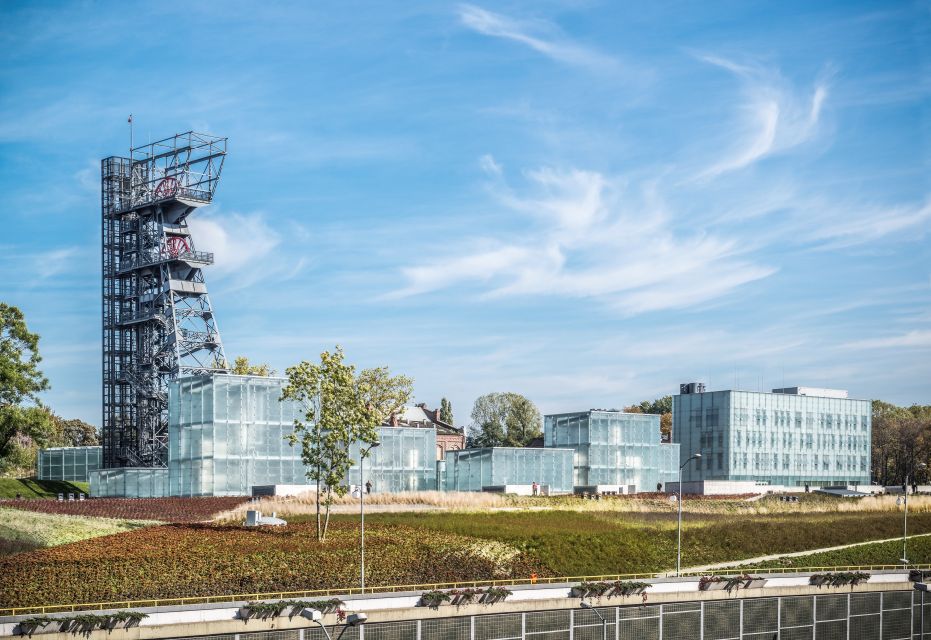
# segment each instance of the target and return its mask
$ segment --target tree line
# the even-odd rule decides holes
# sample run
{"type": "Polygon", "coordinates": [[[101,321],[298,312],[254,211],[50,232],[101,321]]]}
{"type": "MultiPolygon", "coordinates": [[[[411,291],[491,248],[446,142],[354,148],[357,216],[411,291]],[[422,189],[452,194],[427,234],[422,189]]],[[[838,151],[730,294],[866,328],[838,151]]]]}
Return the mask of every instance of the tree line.
{"type": "Polygon", "coordinates": [[[901,407],[875,399],[872,404],[872,480],[883,485],[898,485],[908,483],[928,484],[931,479],[931,406],[913,405],[909,407],[901,407]],[[929,466],[923,469],[919,463],[924,463],[929,466]]]}

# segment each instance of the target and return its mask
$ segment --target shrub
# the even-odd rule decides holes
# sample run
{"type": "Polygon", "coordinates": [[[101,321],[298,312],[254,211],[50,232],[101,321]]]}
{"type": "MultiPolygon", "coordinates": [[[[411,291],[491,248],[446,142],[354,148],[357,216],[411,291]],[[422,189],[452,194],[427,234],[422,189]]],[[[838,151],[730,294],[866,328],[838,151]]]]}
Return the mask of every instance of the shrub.
{"type": "Polygon", "coordinates": [[[457,606],[469,604],[484,593],[483,590],[474,588],[464,588],[462,589],[454,589],[448,592],[450,594],[452,603],[457,606]]]}
{"type": "Polygon", "coordinates": [[[439,590],[432,590],[421,594],[420,603],[423,606],[434,608],[439,607],[442,603],[451,601],[451,597],[449,593],[439,590]]]}
{"type": "Polygon", "coordinates": [[[514,594],[512,591],[504,587],[490,586],[484,592],[482,598],[482,602],[487,604],[501,601],[514,594]]]}
{"type": "Polygon", "coordinates": [[[869,579],[870,574],[863,572],[838,572],[834,573],[815,574],[810,576],[809,583],[818,586],[830,586],[835,587],[848,585],[854,586],[869,579]]]}
{"type": "Polygon", "coordinates": [[[19,623],[20,635],[32,635],[37,628],[43,628],[53,623],[59,624],[59,631],[63,633],[68,632],[75,634],[80,633],[87,634],[97,628],[104,629],[111,629],[121,622],[127,628],[137,625],[143,619],[149,616],[145,613],[136,611],[120,611],[110,614],[80,614],[64,617],[53,617],[40,616],[29,618],[19,623]]]}

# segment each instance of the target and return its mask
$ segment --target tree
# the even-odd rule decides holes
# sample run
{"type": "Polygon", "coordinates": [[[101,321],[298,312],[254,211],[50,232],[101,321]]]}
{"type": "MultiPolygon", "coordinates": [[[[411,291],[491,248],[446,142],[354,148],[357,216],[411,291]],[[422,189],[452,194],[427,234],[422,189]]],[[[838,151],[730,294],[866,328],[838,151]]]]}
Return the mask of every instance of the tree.
{"type": "Polygon", "coordinates": [[[871,462],[873,479],[883,485],[900,485],[917,477],[918,481],[928,482],[928,471],[920,471],[919,462],[931,463],[931,406],[913,405],[907,408],[898,406],[875,399],[872,403],[872,458],[871,462]]]}
{"type": "Polygon", "coordinates": [[[267,377],[274,376],[276,372],[266,363],[253,365],[249,361],[247,357],[241,356],[235,358],[233,366],[230,370],[233,375],[246,375],[267,377]]]}
{"type": "Polygon", "coordinates": [[[98,431],[96,427],[79,419],[71,419],[67,420],[53,414],[55,446],[92,446],[100,444],[98,431]]]}
{"type": "Polygon", "coordinates": [[[39,335],[29,332],[22,310],[0,302],[0,461],[9,456],[17,438],[29,438],[41,445],[45,443],[50,435],[51,415],[41,404],[38,394],[48,388],[48,382],[38,367],[41,360],[38,349],[39,335]]]}
{"type": "Polygon", "coordinates": [[[441,399],[440,412],[440,420],[445,423],[450,425],[454,425],[454,421],[451,402],[445,397],[441,399]]]}
{"type": "Polygon", "coordinates": [[[288,439],[292,446],[300,444],[302,461],[308,468],[307,477],[317,483],[316,517],[318,541],[325,541],[334,494],[342,497],[347,491],[344,481],[349,470],[355,462],[348,453],[352,444],[371,445],[378,441],[378,427],[393,413],[399,411],[411,396],[413,381],[405,376],[391,376],[387,368],[365,369],[357,374],[354,366],[345,363],[343,349],[337,345],[335,352],[323,351],[319,363],[302,362],[285,370],[288,380],[280,399],[299,402],[304,410],[303,419],[295,419],[294,428],[288,439]],[[321,514],[321,494],[325,513],[321,514]]]}
{"type": "Polygon", "coordinates": [[[495,392],[484,395],[475,400],[471,416],[472,420],[469,436],[469,446],[482,447],[507,446],[521,447],[526,446],[534,439],[542,435],[542,417],[536,406],[527,398],[519,394],[510,392],[502,393],[495,392]]]}

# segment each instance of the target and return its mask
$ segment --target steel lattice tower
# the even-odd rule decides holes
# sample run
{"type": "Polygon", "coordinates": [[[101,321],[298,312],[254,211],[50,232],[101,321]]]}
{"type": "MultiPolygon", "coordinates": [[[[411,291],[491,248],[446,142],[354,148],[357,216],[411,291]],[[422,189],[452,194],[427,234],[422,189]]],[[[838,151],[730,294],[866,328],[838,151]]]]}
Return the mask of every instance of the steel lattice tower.
{"type": "Polygon", "coordinates": [[[225,158],[227,139],[190,132],[131,149],[130,157],[110,157],[102,160],[103,386],[103,466],[107,468],[132,466],[161,467],[167,466],[168,381],[180,375],[226,371],[226,361],[201,268],[213,263],[213,254],[196,250],[187,223],[188,215],[212,200],[225,158]]]}

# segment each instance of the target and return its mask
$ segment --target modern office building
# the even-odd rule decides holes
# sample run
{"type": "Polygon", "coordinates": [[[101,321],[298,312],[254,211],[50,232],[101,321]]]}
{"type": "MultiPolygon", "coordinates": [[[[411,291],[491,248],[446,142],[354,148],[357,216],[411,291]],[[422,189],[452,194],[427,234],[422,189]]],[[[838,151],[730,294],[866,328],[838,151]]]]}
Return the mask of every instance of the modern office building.
{"type": "Polygon", "coordinates": [[[49,448],[39,451],[37,458],[37,479],[42,480],[67,481],[77,481],[84,482],[88,481],[90,472],[100,468],[102,456],[102,446],[83,446],[81,447],[61,447],[49,448]]]}
{"type": "Polygon", "coordinates": [[[630,493],[655,491],[676,479],[679,456],[679,445],[661,443],[660,415],[626,413],[614,410],[594,410],[589,411],[549,415],[544,420],[544,447],[566,447],[574,449],[574,485],[577,489],[590,488],[595,491],[611,491],[630,493]]]}
{"type": "Polygon", "coordinates": [[[797,486],[866,485],[870,479],[871,401],[848,399],[846,391],[800,387],[776,389],[771,393],[729,390],[706,392],[703,385],[691,383],[679,386],[681,393],[673,397],[673,441],[681,445],[680,458],[683,462],[696,452],[701,452],[702,458],[688,464],[683,471],[683,481],[749,481],[772,485],[797,486]]]}
{"type": "Polygon", "coordinates": [[[573,492],[573,465],[574,451],[569,448],[532,448],[492,447],[451,451],[446,454],[445,465],[441,464],[445,491],[497,491],[523,493],[530,493],[533,483],[538,483],[541,493],[556,494],[573,492]]]}

